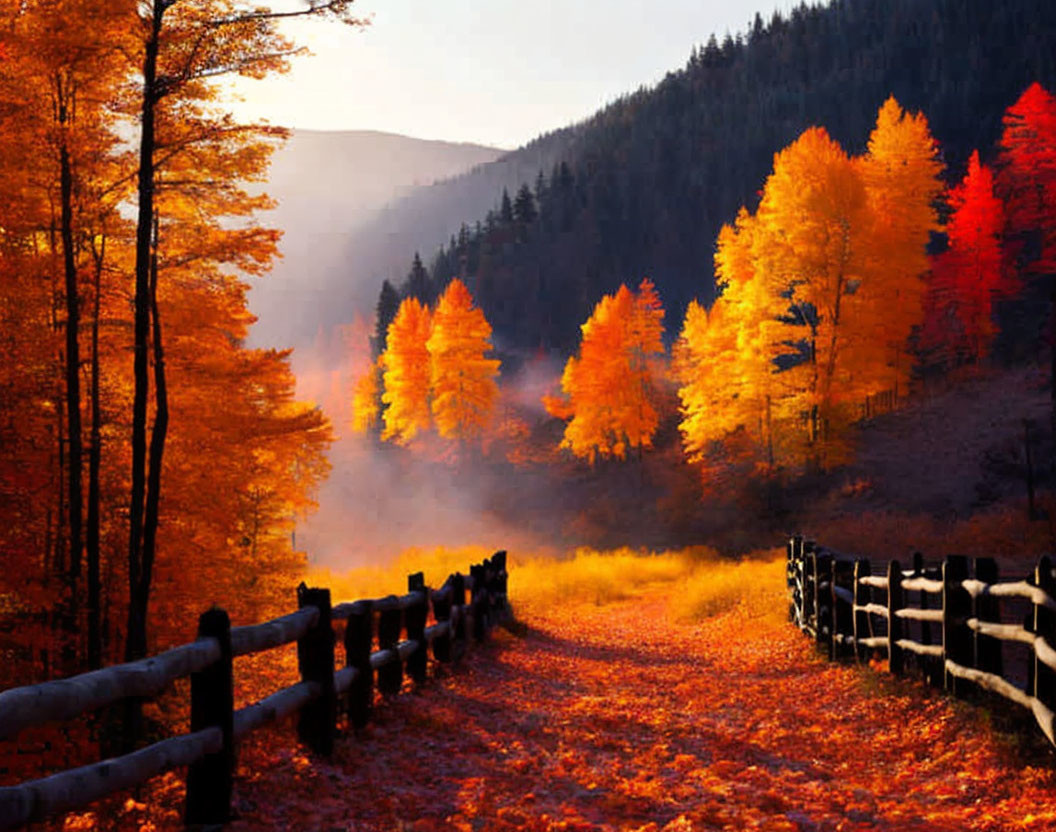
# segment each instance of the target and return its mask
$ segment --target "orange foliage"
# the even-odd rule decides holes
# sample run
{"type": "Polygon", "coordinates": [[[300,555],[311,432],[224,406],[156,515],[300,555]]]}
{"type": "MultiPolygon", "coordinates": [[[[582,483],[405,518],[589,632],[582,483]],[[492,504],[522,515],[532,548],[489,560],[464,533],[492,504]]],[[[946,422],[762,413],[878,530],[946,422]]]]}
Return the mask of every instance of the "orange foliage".
{"type": "Polygon", "coordinates": [[[569,358],[561,380],[561,388],[567,399],[567,407],[549,396],[543,401],[550,415],[572,413],[561,446],[567,448],[576,456],[594,462],[598,456],[623,459],[629,450],[649,448],[660,418],[655,403],[659,368],[655,359],[663,354],[662,333],[663,310],[652,282],[645,278],[635,294],[622,285],[615,295],[604,295],[583,327],[579,356],[569,358]]]}

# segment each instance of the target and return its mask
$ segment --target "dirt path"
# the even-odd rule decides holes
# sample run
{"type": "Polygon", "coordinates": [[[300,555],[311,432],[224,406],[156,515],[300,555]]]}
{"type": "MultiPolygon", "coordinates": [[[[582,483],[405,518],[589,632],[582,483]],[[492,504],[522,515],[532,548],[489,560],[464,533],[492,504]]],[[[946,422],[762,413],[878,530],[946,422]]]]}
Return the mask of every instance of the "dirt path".
{"type": "Polygon", "coordinates": [[[1052,769],[1017,766],[1017,749],[989,732],[979,711],[955,705],[913,683],[890,683],[885,675],[817,660],[807,639],[775,616],[750,620],[735,612],[692,625],[670,621],[662,595],[654,593],[635,602],[573,608],[549,615],[533,612],[531,632],[519,639],[503,632],[450,676],[431,682],[422,695],[405,694],[383,706],[363,739],[344,738],[332,762],[319,764],[266,739],[243,755],[236,804],[242,818],[231,829],[382,830],[602,830],[613,829],[674,830],[955,830],[1056,829],[1056,778],[1052,769]]]}

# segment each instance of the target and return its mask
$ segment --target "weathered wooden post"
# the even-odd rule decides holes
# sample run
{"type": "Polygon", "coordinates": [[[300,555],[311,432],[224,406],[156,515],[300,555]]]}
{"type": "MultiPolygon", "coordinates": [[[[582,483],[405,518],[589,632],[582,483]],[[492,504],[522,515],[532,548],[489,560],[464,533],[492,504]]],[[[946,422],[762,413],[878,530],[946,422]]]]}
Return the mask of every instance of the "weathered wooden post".
{"type": "Polygon", "coordinates": [[[191,732],[215,726],[220,728],[223,736],[222,748],[190,765],[187,776],[185,811],[185,823],[190,824],[214,825],[225,823],[229,819],[235,761],[235,748],[233,732],[233,668],[229,617],[225,610],[215,607],[199,616],[198,639],[215,638],[220,645],[220,657],[212,665],[191,675],[191,732]]]}
{"type": "Polygon", "coordinates": [[[431,597],[434,615],[437,623],[448,622],[447,632],[436,636],[433,641],[433,656],[438,662],[447,663],[452,661],[452,645],[453,637],[451,613],[452,599],[451,579],[450,576],[442,588],[431,592],[431,597]]]}
{"type": "Polygon", "coordinates": [[[831,624],[833,603],[832,582],[832,555],[825,551],[811,555],[814,560],[815,590],[816,631],[815,638],[818,645],[825,648],[830,657],[833,655],[832,648],[833,633],[831,624]]]}
{"type": "Polygon", "coordinates": [[[492,596],[497,614],[496,620],[506,618],[509,610],[508,593],[507,552],[502,549],[493,554],[491,560],[494,571],[494,578],[491,590],[492,596]]]}
{"type": "Polygon", "coordinates": [[[379,667],[377,671],[377,685],[380,692],[386,695],[393,695],[400,691],[402,684],[402,664],[397,652],[402,625],[402,615],[397,596],[391,595],[375,603],[375,608],[379,611],[378,628],[378,636],[379,650],[389,650],[397,654],[396,658],[379,667]]]}
{"type": "Polygon", "coordinates": [[[870,587],[862,583],[862,579],[871,576],[872,572],[870,560],[866,558],[858,558],[854,564],[853,589],[855,606],[853,620],[853,626],[856,656],[859,661],[864,661],[868,659],[871,649],[862,644],[862,640],[871,636],[872,632],[870,614],[862,608],[871,603],[872,599],[872,592],[870,587]]]}
{"type": "MultiPolygon", "coordinates": [[[[965,556],[951,555],[946,557],[942,567],[943,590],[942,595],[942,607],[943,659],[971,669],[973,665],[973,635],[966,622],[971,612],[971,599],[969,593],[962,587],[962,582],[968,578],[968,560],[965,556]]],[[[946,691],[963,698],[975,686],[966,680],[958,677],[944,668],[944,686],[946,691]]]]}
{"type": "Polygon", "coordinates": [[[334,651],[335,637],[332,626],[330,589],[309,588],[302,582],[297,591],[299,608],[316,607],[319,612],[316,623],[297,642],[298,663],[302,681],[316,683],[322,688],[320,696],[299,711],[297,728],[299,739],[315,752],[324,756],[332,754],[334,736],[336,729],[336,693],[334,683],[334,651]]]}
{"type": "Polygon", "coordinates": [[[354,667],[357,671],[357,676],[348,693],[348,720],[355,729],[362,729],[369,722],[372,712],[374,684],[374,672],[370,662],[373,638],[373,609],[370,601],[363,600],[353,603],[346,625],[344,640],[346,659],[346,666],[354,667]]]}
{"type": "MultiPolygon", "coordinates": [[[[944,676],[944,671],[941,665],[943,660],[928,656],[916,656],[918,667],[923,667],[930,684],[937,687],[943,684],[944,676]]],[[[913,577],[927,578],[922,552],[918,551],[913,554],[913,577]]],[[[922,621],[918,624],[920,628],[920,644],[929,645],[933,643],[931,627],[930,622],[922,621]]],[[[919,608],[925,610],[929,608],[929,593],[923,590],[919,590],[919,608]]]]}
{"type": "Polygon", "coordinates": [[[789,605],[788,620],[792,623],[797,621],[796,565],[796,546],[797,538],[793,536],[788,539],[786,546],[786,584],[789,595],[789,605]]]}
{"type": "Polygon", "coordinates": [[[816,599],[817,567],[813,541],[805,541],[803,547],[803,629],[816,637],[817,631],[816,599]]]}
{"type": "Polygon", "coordinates": [[[854,651],[847,644],[847,640],[853,636],[854,630],[853,604],[854,592],[854,562],[834,557],[831,562],[832,607],[831,626],[831,647],[830,658],[837,659],[854,651]]]}
{"type": "MultiPolygon", "coordinates": [[[[1003,677],[1002,647],[999,639],[976,632],[974,636],[975,667],[979,669],[1003,677]]],[[[972,598],[972,616],[982,622],[1000,623],[1000,605],[997,597],[986,594],[978,594],[972,598]]],[[[974,575],[977,580],[989,585],[998,584],[999,572],[996,561],[992,558],[974,558],[974,575]]]]}
{"type": "Polygon", "coordinates": [[[457,572],[449,577],[451,589],[451,613],[454,624],[452,639],[452,659],[457,662],[464,654],[466,649],[467,635],[465,620],[466,616],[465,607],[465,579],[462,574],[457,572]]]}
{"type": "Polygon", "coordinates": [[[485,563],[470,566],[470,573],[473,578],[473,586],[471,596],[471,602],[473,613],[473,637],[475,642],[481,642],[486,638],[489,627],[488,614],[489,594],[488,590],[485,563]]]}
{"type": "Polygon", "coordinates": [[[902,675],[904,671],[904,656],[902,647],[898,645],[898,641],[903,638],[903,621],[897,614],[904,606],[904,596],[902,586],[902,570],[899,561],[893,559],[888,566],[888,597],[887,601],[888,617],[887,629],[888,633],[888,666],[891,673],[898,676],[902,675]]]}
{"type": "MultiPolygon", "coordinates": [[[[1033,682],[1033,696],[1051,710],[1056,711],[1056,671],[1049,664],[1042,660],[1035,647],[1033,682]]],[[[1043,603],[1034,603],[1034,632],[1036,636],[1043,639],[1050,648],[1056,648],[1056,613],[1043,603]]],[[[1053,577],[1052,562],[1048,556],[1042,556],[1038,561],[1035,572],[1035,584],[1047,594],[1049,600],[1056,601],[1056,581],[1053,577]]]]}
{"type": "Polygon", "coordinates": [[[424,573],[418,572],[408,576],[408,592],[420,594],[420,600],[413,603],[405,609],[405,622],[407,639],[418,642],[418,646],[407,660],[407,671],[416,684],[422,684],[426,681],[428,646],[425,636],[425,626],[428,613],[429,595],[425,586],[424,573]]]}

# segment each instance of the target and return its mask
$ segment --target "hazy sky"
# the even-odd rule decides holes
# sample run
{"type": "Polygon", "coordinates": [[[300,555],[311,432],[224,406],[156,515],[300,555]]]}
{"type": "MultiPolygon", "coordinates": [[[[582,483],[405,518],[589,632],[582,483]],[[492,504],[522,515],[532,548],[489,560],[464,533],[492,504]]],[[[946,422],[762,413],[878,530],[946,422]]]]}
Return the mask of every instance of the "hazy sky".
{"type": "Polygon", "coordinates": [[[661,79],[666,72],[683,66],[694,44],[703,44],[713,31],[718,37],[744,30],[758,9],[767,20],[775,8],[789,9],[790,0],[534,0],[357,0],[356,8],[361,16],[372,16],[372,25],[359,31],[333,22],[289,24],[287,32],[315,54],[295,61],[290,75],[236,85],[245,101],[234,109],[242,117],[263,117],[276,124],[313,129],[374,129],[421,137],[515,147],[546,131],[580,120],[621,94],[661,79]]]}

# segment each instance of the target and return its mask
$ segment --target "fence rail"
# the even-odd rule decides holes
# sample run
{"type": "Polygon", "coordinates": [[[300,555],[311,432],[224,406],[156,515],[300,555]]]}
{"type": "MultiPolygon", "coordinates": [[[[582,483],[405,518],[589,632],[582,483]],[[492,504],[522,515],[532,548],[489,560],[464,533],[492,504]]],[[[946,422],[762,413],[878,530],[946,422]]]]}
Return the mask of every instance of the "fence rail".
{"type": "Polygon", "coordinates": [[[854,656],[862,659],[875,650],[886,652],[890,672],[902,676],[908,652],[933,683],[962,698],[982,689],[1030,710],[1043,734],[1056,746],[1056,578],[1049,556],[1041,556],[1031,577],[1002,582],[994,559],[947,556],[941,565],[925,565],[919,553],[914,556],[912,569],[904,570],[898,560],[888,563],[884,575],[873,575],[869,559],[845,555],[798,536],[787,543],[787,579],[790,620],[827,650],[830,659],[854,656]],[[1003,644],[1019,644],[1028,648],[1025,684],[1011,677],[1004,660],[1003,644]],[[1018,602],[1027,609],[1022,623],[1006,620],[1012,611],[1002,609],[1002,602],[1018,602]]]}
{"type": "Polygon", "coordinates": [[[339,699],[353,728],[362,728],[371,718],[376,690],[389,696],[401,690],[405,674],[419,685],[426,680],[430,647],[435,661],[447,663],[461,658],[470,639],[480,641],[509,614],[505,550],[471,567],[469,576],[453,573],[439,590],[426,588],[422,572],[408,576],[408,594],[331,605],[330,590],[299,586],[297,611],[264,623],[232,628],[226,611],[215,607],[200,615],[197,640],[143,660],[110,667],[72,677],[0,692],[0,739],[12,737],[28,726],[69,719],[125,700],[157,696],[179,678],[191,676],[191,731],[121,756],[0,789],[0,829],[11,829],[84,806],[101,798],[142,783],[167,770],[188,765],[185,817],[187,824],[219,824],[229,819],[237,741],[268,723],[297,713],[299,739],[316,753],[329,755],[334,745],[339,699]],[[233,659],[296,642],[301,681],[236,711],[233,706],[233,659]],[[345,668],[335,668],[335,622],[344,622],[345,668]],[[435,622],[427,627],[430,611],[435,622]]]}

